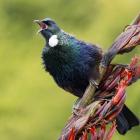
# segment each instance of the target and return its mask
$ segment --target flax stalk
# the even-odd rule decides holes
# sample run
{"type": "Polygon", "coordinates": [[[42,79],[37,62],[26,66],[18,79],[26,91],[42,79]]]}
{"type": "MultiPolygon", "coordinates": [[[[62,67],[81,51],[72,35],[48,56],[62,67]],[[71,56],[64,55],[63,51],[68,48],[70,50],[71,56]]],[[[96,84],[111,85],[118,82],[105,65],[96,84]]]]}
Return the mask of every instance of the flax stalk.
{"type": "MultiPolygon", "coordinates": [[[[90,126],[89,120],[95,115],[100,114],[100,112],[107,113],[107,116],[110,117],[110,114],[114,111],[112,110],[111,110],[109,115],[107,112],[110,108],[110,102],[104,102],[103,105],[100,100],[96,101],[94,98],[96,97],[96,88],[91,81],[85,92],[83,96],[77,106],[77,107],[81,111],[79,111],[78,115],[76,115],[72,114],[66,125],[63,130],[59,140],[78,140],[80,135],[81,135],[83,129],[85,129],[90,126]],[[103,106],[99,109],[98,107],[102,105],[103,106]],[[70,138],[71,134],[73,139],[70,138]],[[103,112],[102,109],[106,110],[103,112]],[[98,114],[93,114],[96,113],[98,114]]],[[[108,50],[103,56],[99,67],[100,77],[97,81],[96,81],[98,85],[102,85],[103,81],[101,84],[102,79],[105,78],[105,74],[107,75],[108,70],[111,65],[110,64],[114,57],[118,54],[128,53],[129,52],[133,50],[136,46],[140,44],[140,13],[131,24],[125,28],[123,32],[119,35],[111,46],[108,50]]],[[[125,96],[122,98],[121,105],[119,102],[119,108],[117,112],[114,113],[117,113],[112,115],[114,115],[113,117],[118,114],[120,110],[121,111],[122,104],[124,103],[125,97],[125,96]]],[[[131,80],[132,80],[129,84],[133,83],[137,79],[138,79],[140,75],[140,70],[139,72],[139,76],[135,75],[131,80]]],[[[117,78],[119,78],[120,80],[119,73],[118,75],[114,72],[113,74],[116,76],[113,82],[116,83],[117,78]]],[[[117,74],[121,71],[121,67],[120,69],[115,68],[117,74]]],[[[113,135],[113,133],[115,129],[115,125],[113,125],[112,131],[110,131],[113,135]]],[[[93,118],[92,123],[92,125],[98,122],[93,118]]],[[[106,92],[101,92],[102,95],[107,95],[106,92]]],[[[96,133],[92,131],[95,129],[91,127],[92,133],[96,133]]],[[[83,135],[86,137],[86,131],[83,135]]],[[[98,120],[99,122],[102,118],[102,117],[98,120]]],[[[140,68],[140,67],[136,68],[138,69],[137,72],[140,68]]],[[[112,73],[113,68],[110,70],[112,73]]],[[[107,86],[109,87],[109,83],[107,86]]],[[[102,115],[100,116],[104,115],[103,113],[102,115]]],[[[104,86],[105,88],[105,83],[104,86]]]]}

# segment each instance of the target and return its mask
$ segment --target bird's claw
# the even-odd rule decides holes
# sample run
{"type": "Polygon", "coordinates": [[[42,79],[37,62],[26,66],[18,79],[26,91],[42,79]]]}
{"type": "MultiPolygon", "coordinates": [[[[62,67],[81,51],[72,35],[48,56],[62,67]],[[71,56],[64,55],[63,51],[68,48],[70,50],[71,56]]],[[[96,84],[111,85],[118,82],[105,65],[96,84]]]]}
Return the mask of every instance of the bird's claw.
{"type": "Polygon", "coordinates": [[[80,111],[81,111],[81,108],[79,106],[80,98],[78,98],[75,102],[72,108],[72,112],[73,114],[78,116],[80,111]]]}
{"type": "Polygon", "coordinates": [[[99,85],[95,80],[91,79],[90,82],[90,84],[96,88],[98,88],[99,85]]]}
{"type": "Polygon", "coordinates": [[[79,108],[73,107],[72,109],[72,113],[77,116],[78,116],[81,109],[79,108]]]}

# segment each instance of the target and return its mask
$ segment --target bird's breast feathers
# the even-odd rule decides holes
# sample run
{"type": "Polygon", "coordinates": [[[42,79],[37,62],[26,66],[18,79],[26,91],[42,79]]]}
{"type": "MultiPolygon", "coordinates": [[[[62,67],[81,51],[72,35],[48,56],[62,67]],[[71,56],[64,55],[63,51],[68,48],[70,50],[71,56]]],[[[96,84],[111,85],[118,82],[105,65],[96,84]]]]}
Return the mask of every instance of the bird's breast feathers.
{"type": "MultiPolygon", "coordinates": [[[[79,94],[84,92],[85,89],[88,84],[89,79],[91,72],[95,66],[99,63],[101,57],[101,53],[99,48],[93,45],[88,44],[73,39],[66,43],[59,40],[59,37],[54,35],[55,36],[51,36],[48,42],[48,46],[46,46],[43,50],[42,56],[45,69],[47,71],[51,74],[58,85],[63,88],[79,96],[81,96],[79,94]],[[67,45],[60,45],[61,43],[65,44],[67,45]]],[[[95,77],[98,73],[96,71],[95,77]]]]}

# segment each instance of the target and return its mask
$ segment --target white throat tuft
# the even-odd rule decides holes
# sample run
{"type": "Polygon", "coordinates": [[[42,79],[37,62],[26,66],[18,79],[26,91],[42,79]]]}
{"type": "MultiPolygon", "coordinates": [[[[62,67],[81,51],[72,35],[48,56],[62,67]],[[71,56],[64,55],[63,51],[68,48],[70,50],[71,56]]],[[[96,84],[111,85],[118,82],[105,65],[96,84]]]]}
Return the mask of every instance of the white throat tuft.
{"type": "Polygon", "coordinates": [[[49,45],[50,47],[54,47],[58,45],[58,41],[59,41],[57,37],[57,35],[52,35],[49,39],[49,45]]]}

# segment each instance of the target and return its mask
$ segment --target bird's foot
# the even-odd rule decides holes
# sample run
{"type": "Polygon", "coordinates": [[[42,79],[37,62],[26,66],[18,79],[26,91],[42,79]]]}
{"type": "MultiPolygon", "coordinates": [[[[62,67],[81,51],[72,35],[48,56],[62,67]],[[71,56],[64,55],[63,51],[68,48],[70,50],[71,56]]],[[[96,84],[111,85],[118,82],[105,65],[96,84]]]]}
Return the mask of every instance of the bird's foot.
{"type": "Polygon", "coordinates": [[[90,79],[90,84],[94,86],[96,88],[98,88],[99,84],[93,79],[90,79]]]}
{"type": "Polygon", "coordinates": [[[80,112],[82,109],[79,105],[81,98],[78,98],[74,103],[73,107],[72,108],[72,112],[73,114],[78,116],[80,112]]]}

